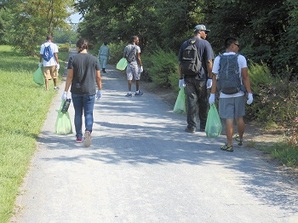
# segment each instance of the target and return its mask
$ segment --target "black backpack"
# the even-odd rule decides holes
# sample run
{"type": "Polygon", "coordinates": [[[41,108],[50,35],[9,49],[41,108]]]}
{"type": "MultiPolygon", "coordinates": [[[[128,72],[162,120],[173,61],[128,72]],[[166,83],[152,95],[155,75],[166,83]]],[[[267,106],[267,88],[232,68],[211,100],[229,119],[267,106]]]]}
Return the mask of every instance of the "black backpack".
{"type": "Polygon", "coordinates": [[[128,63],[130,63],[136,59],[136,48],[134,45],[128,54],[126,54],[125,58],[127,59],[128,63]]]}
{"type": "Polygon", "coordinates": [[[191,38],[192,39],[188,40],[188,46],[183,50],[182,54],[182,58],[180,62],[181,71],[184,76],[195,76],[199,74],[202,68],[202,64],[199,58],[198,50],[196,44],[197,39],[191,38]]]}
{"type": "Polygon", "coordinates": [[[241,74],[239,70],[238,59],[238,54],[233,54],[231,55],[222,55],[220,56],[219,67],[219,71],[218,75],[217,86],[218,90],[225,94],[233,94],[238,92],[242,89],[242,85],[241,74]]]}

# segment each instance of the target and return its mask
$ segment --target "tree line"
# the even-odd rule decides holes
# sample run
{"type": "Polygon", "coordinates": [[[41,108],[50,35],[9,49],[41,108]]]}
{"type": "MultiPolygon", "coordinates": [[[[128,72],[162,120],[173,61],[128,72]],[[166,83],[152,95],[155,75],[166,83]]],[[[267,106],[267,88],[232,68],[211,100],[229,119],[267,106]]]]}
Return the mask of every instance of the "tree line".
{"type": "Polygon", "coordinates": [[[196,24],[205,24],[211,31],[208,38],[216,54],[223,52],[223,41],[228,36],[234,36],[240,39],[241,47],[241,52],[251,61],[268,65],[273,75],[291,78],[296,76],[298,69],[297,51],[298,37],[298,0],[175,0],[112,0],[108,1],[100,0],[8,0],[2,0],[0,7],[0,43],[10,44],[28,54],[32,54],[37,44],[41,43],[47,34],[53,34],[56,30],[60,33],[72,28],[67,25],[66,19],[71,13],[70,8],[74,6],[83,16],[83,20],[79,25],[78,31],[79,35],[86,38],[92,43],[107,41],[116,44],[121,41],[127,41],[131,35],[139,35],[143,52],[149,54],[158,48],[177,52],[182,42],[193,34],[193,29],[196,24]]]}

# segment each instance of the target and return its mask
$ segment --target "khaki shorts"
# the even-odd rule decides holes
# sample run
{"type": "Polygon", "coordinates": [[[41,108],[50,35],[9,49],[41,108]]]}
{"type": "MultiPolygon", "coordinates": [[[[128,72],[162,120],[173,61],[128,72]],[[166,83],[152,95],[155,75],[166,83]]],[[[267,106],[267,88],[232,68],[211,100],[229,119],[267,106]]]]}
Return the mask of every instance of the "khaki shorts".
{"type": "Polygon", "coordinates": [[[56,65],[53,66],[43,67],[43,72],[45,79],[49,79],[47,80],[54,78],[52,79],[56,79],[58,76],[58,70],[56,69],[56,65]]]}

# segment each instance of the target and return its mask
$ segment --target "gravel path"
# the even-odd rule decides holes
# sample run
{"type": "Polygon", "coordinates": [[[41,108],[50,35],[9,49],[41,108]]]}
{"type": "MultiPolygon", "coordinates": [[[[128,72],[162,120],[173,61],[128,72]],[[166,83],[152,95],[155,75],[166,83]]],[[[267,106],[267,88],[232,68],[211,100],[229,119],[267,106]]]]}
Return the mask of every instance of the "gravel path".
{"type": "MultiPolygon", "coordinates": [[[[258,157],[257,153],[254,149],[236,147],[234,153],[220,152],[219,147],[225,140],[224,136],[214,139],[207,139],[204,133],[189,134],[184,132],[186,116],[173,113],[171,107],[155,94],[145,91],[143,96],[139,97],[126,98],[127,83],[124,74],[108,66],[108,73],[103,75],[103,98],[96,103],[94,115],[95,119],[92,146],[88,148],[76,143],[74,134],[61,136],[54,133],[54,127],[64,82],[62,82],[60,90],[52,104],[37,143],[38,147],[16,203],[16,213],[10,222],[25,223],[99,223],[146,223],[163,222],[192,223],[201,222],[208,223],[227,222],[232,223],[271,222],[298,222],[298,186],[283,174],[278,168],[258,157]]],[[[69,107],[70,115],[73,118],[73,108],[69,107]]]]}

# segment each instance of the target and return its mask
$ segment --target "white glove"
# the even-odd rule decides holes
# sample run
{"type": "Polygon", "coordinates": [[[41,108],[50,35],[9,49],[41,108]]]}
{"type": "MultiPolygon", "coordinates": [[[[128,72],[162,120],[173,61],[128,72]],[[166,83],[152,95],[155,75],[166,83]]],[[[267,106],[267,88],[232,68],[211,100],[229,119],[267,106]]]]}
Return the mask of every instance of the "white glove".
{"type": "Polygon", "coordinates": [[[209,89],[212,87],[212,79],[208,79],[207,82],[206,86],[208,90],[209,89]]]}
{"type": "Polygon", "coordinates": [[[98,90],[96,94],[96,99],[99,100],[102,96],[102,91],[100,90],[98,90]]]}
{"type": "Polygon", "coordinates": [[[42,67],[42,63],[39,63],[38,66],[40,69],[42,67]]]}
{"type": "Polygon", "coordinates": [[[61,69],[60,68],[60,64],[57,64],[56,67],[57,70],[61,69]]]}
{"type": "Polygon", "coordinates": [[[139,69],[139,73],[142,73],[143,71],[143,66],[140,66],[139,69]]]}
{"type": "Polygon", "coordinates": [[[211,105],[215,103],[215,94],[213,93],[211,93],[209,97],[209,104],[211,105]]]}
{"type": "Polygon", "coordinates": [[[253,94],[252,93],[248,93],[248,98],[247,103],[248,105],[252,104],[253,100],[253,94]]]}
{"type": "Polygon", "coordinates": [[[69,96],[68,92],[64,91],[61,96],[62,101],[66,101],[65,100],[70,98],[70,94],[69,96]]]}
{"type": "Polygon", "coordinates": [[[180,89],[185,87],[185,84],[184,79],[179,79],[179,87],[180,89]]]}

